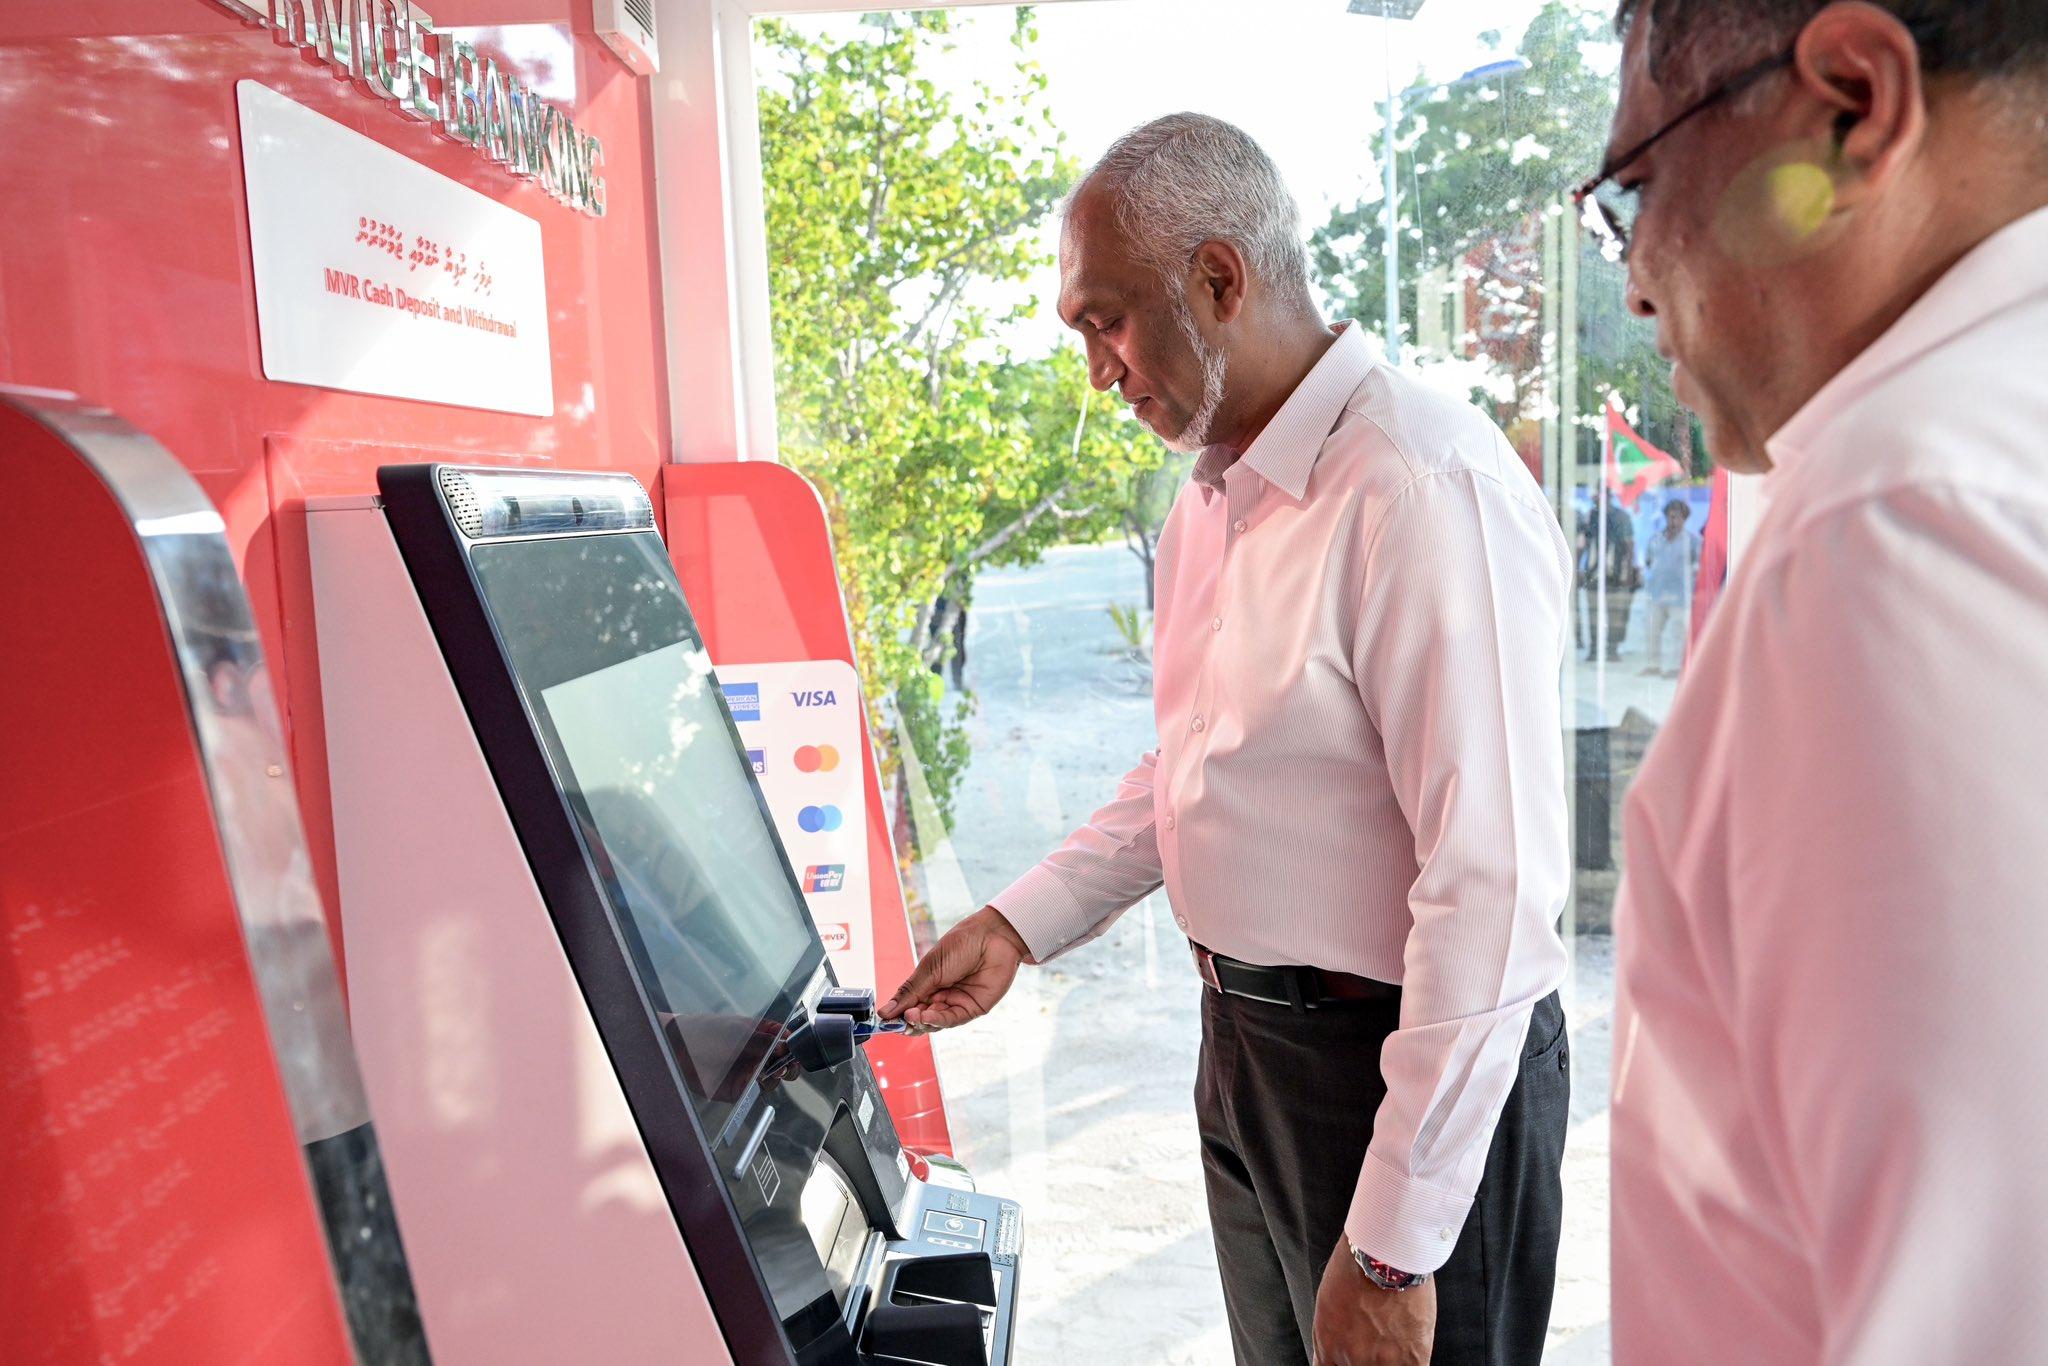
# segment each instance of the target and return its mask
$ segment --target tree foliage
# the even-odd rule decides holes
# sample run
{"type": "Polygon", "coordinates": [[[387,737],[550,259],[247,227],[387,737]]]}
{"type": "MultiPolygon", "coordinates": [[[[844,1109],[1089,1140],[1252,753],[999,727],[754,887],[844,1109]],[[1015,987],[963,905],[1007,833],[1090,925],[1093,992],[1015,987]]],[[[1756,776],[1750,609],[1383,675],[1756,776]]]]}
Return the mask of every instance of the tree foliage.
{"type": "MultiPolygon", "coordinates": [[[[1543,355],[1542,216],[1562,212],[1560,192],[1601,163],[1614,107],[1614,76],[1588,63],[1587,51],[1612,44],[1611,6],[1549,0],[1515,47],[1529,68],[1520,74],[1410,97],[1396,130],[1402,332],[1409,346],[1425,331],[1418,313],[1425,277],[1465,299],[1466,332],[1451,339],[1455,355],[1476,354],[1490,366],[1489,382],[1473,395],[1512,436],[1539,417],[1543,355]]],[[[1602,260],[1567,228],[1565,240],[1581,252],[1575,324],[1579,329],[1579,367],[1582,458],[1598,449],[1592,422],[1610,392],[1642,408],[1646,435],[1681,448],[1689,447],[1690,423],[1681,419],[1650,333],[1627,317],[1619,271],[1602,260]]],[[[1318,283],[1337,310],[1376,329],[1385,313],[1383,201],[1378,195],[1337,209],[1311,239],[1310,252],[1318,283]]]]}
{"type": "Polygon", "coordinates": [[[927,74],[954,27],[947,13],[871,14],[843,42],[809,34],[786,22],[762,22],[755,31],[766,69],[759,104],[778,406],[784,459],[818,485],[833,529],[864,683],[881,737],[892,733],[881,706],[893,701],[924,758],[934,795],[944,810],[966,751],[930,672],[950,647],[949,630],[933,616],[942,598],[958,607],[978,569],[1030,560],[1059,540],[1103,536],[1120,524],[1116,499],[1134,467],[1158,465],[1163,449],[1132,423],[1104,412],[1076,351],[1020,359],[1003,344],[1007,329],[1037,310],[1020,287],[1046,260],[1037,231],[1077,172],[1044,105],[1045,78],[1030,55],[1036,34],[1029,8],[1017,10],[1007,77],[954,95],[927,74]]]}

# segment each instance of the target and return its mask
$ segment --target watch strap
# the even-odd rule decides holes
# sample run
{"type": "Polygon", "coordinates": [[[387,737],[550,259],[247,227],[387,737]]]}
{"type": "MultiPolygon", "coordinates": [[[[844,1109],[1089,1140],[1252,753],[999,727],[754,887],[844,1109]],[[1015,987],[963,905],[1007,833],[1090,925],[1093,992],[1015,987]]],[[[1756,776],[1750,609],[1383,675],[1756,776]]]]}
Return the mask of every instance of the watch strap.
{"type": "Polygon", "coordinates": [[[1381,1289],[1394,1292],[1409,1290],[1429,1279],[1429,1273],[1414,1273],[1401,1270],[1368,1255],[1354,1246],[1351,1250],[1354,1259],[1368,1279],[1381,1289]]]}

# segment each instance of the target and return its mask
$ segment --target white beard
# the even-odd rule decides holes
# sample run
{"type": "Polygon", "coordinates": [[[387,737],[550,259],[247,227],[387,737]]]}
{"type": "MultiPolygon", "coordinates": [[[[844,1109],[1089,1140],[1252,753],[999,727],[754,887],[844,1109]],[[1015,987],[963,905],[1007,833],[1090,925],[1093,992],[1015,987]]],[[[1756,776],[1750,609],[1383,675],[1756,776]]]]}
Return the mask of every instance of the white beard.
{"type": "Polygon", "coordinates": [[[1183,292],[1175,298],[1173,308],[1175,320],[1195,354],[1203,372],[1203,395],[1200,405],[1179,433],[1164,439],[1169,448],[1182,453],[1198,453],[1209,444],[1210,431],[1224,396],[1228,360],[1221,350],[1208,345],[1197,329],[1183,292]]]}

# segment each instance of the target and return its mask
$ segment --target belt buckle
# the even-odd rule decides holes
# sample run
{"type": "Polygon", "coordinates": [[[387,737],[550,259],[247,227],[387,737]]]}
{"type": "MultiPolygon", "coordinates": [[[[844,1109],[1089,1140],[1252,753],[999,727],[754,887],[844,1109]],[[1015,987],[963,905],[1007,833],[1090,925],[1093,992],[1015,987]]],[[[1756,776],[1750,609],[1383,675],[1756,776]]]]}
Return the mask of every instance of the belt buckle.
{"type": "Polygon", "coordinates": [[[1215,969],[1213,952],[1195,944],[1194,949],[1200,980],[1208,987],[1223,995],[1223,989],[1215,969]]]}

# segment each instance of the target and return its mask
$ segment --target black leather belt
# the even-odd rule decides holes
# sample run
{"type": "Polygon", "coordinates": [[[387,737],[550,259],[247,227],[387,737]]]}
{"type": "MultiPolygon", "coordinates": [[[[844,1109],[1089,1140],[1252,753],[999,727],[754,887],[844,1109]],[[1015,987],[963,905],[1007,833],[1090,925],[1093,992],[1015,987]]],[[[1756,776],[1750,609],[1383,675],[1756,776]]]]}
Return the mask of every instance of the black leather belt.
{"type": "Polygon", "coordinates": [[[1364,977],[1308,966],[1252,964],[1217,954],[1191,941],[1198,972],[1205,986],[1222,994],[1305,1010],[1350,1005],[1399,1003],[1400,986],[1364,977]]]}

